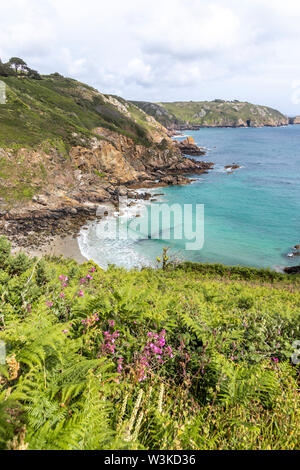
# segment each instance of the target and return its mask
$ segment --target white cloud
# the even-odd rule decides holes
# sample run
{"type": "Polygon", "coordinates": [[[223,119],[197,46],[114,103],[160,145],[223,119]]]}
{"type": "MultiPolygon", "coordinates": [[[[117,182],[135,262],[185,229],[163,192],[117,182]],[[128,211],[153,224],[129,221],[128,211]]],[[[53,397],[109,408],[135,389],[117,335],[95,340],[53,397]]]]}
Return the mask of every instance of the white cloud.
{"type": "Polygon", "coordinates": [[[202,2],[193,2],[189,9],[183,1],[175,0],[171,9],[169,2],[162,2],[161,8],[150,11],[146,18],[145,23],[138,28],[138,37],[141,41],[142,47],[145,52],[173,55],[177,57],[188,58],[193,58],[217,52],[219,53],[223,50],[234,45],[239,36],[239,31],[240,25],[238,17],[229,9],[215,3],[208,4],[204,9],[202,2]]]}
{"type": "Polygon", "coordinates": [[[292,98],[294,91],[291,84],[300,78],[300,28],[300,2],[296,0],[239,0],[147,0],[84,0],[12,0],[1,6],[0,27],[0,57],[5,60],[12,56],[21,56],[33,67],[44,73],[57,71],[61,73],[87,82],[105,92],[118,93],[128,98],[151,100],[208,99],[218,97],[244,99],[271,105],[291,113],[300,113],[299,107],[292,98]]]}
{"type": "Polygon", "coordinates": [[[153,81],[152,68],[150,64],[146,64],[141,58],[134,58],[129,61],[128,65],[123,72],[125,78],[127,82],[135,81],[140,84],[146,86],[150,86],[153,81]]]}

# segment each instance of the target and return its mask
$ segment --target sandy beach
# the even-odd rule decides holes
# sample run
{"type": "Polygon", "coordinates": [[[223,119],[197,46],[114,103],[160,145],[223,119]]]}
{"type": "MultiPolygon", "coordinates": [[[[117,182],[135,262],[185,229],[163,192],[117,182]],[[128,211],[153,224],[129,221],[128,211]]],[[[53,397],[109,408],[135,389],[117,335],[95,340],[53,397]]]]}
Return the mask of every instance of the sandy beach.
{"type": "Polygon", "coordinates": [[[75,260],[81,264],[88,261],[81,253],[78,242],[78,238],[74,235],[60,236],[59,235],[49,238],[48,243],[46,243],[37,248],[32,248],[13,247],[11,251],[15,254],[21,252],[25,252],[27,255],[41,257],[45,255],[56,256],[62,256],[65,258],[71,258],[75,260]]]}

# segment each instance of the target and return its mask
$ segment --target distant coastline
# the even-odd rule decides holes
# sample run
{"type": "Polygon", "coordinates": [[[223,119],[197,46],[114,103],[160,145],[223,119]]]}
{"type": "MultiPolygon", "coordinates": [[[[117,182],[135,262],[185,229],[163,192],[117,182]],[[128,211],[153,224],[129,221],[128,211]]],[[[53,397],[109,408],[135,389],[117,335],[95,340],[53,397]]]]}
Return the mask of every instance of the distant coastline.
{"type": "MultiPolygon", "coordinates": [[[[201,129],[214,128],[212,129],[219,128],[225,129],[227,128],[240,129],[238,128],[252,129],[254,128],[259,129],[257,128],[271,127],[275,128],[280,127],[285,127],[289,125],[300,125],[300,122],[290,122],[288,123],[281,124],[275,125],[271,125],[267,124],[263,125],[249,126],[239,125],[241,126],[231,125],[178,125],[174,125],[174,127],[169,127],[167,128],[170,133],[175,132],[181,132],[194,130],[196,131],[201,129]]],[[[295,119],[297,118],[292,118],[295,119]]]]}
{"type": "Polygon", "coordinates": [[[289,124],[290,118],[294,122],[294,118],[289,117],[277,110],[266,106],[254,104],[247,102],[241,102],[237,100],[227,101],[219,99],[211,101],[198,101],[163,102],[155,103],[140,101],[132,101],[135,105],[154,118],[164,126],[173,130],[198,130],[202,128],[219,127],[230,128],[251,127],[255,128],[268,126],[269,127],[285,126],[289,124]]]}

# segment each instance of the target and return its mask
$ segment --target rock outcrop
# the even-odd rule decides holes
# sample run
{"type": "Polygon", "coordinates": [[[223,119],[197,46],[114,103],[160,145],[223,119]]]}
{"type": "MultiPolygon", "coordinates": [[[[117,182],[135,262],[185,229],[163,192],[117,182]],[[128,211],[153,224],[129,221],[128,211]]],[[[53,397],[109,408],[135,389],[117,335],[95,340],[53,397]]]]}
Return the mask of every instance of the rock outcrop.
{"type": "Polygon", "coordinates": [[[193,137],[187,137],[186,139],[180,142],[176,142],[179,149],[183,155],[196,156],[200,156],[205,155],[206,152],[205,149],[198,147],[195,143],[193,137]]]}
{"type": "Polygon", "coordinates": [[[231,165],[226,165],[224,168],[225,170],[233,172],[231,171],[234,170],[241,168],[238,164],[234,163],[231,165]]]}
{"type": "MultiPolygon", "coordinates": [[[[78,146],[71,149],[70,155],[76,166],[84,169],[89,172],[104,172],[112,184],[135,184],[140,182],[152,180],[154,186],[159,184],[163,177],[171,175],[181,175],[185,173],[201,173],[211,168],[214,164],[205,162],[197,162],[182,156],[182,150],[177,143],[165,140],[159,144],[148,147],[134,143],[132,139],[103,128],[98,128],[93,131],[104,139],[98,140],[94,139],[92,148],[88,149],[78,146]]],[[[201,150],[194,144],[192,138],[187,146],[196,152],[201,150]]]]}

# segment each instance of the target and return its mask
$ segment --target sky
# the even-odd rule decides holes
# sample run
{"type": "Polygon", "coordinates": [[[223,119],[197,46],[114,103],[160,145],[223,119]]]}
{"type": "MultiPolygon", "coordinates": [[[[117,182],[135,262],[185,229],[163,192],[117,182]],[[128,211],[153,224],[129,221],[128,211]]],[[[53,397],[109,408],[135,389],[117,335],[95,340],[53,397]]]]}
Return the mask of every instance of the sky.
{"type": "Polygon", "coordinates": [[[29,66],[44,74],[58,72],[89,84],[102,92],[120,95],[126,99],[150,101],[196,101],[216,99],[247,101],[271,106],[291,116],[300,114],[300,0],[90,0],[10,0],[1,3],[0,16],[0,57],[4,62],[12,56],[22,57],[29,66]]]}

